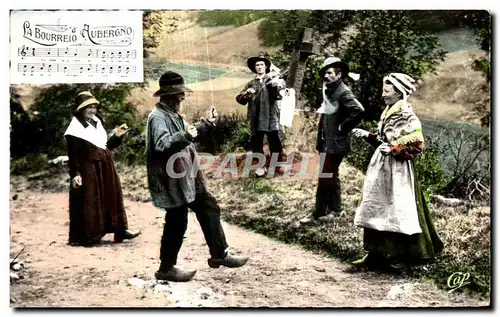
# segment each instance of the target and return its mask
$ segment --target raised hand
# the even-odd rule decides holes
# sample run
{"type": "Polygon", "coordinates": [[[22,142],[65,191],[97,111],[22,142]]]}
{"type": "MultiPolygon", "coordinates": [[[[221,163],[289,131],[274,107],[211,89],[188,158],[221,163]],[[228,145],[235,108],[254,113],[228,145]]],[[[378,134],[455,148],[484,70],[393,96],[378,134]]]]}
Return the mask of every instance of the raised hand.
{"type": "Polygon", "coordinates": [[[382,143],[379,147],[380,152],[384,155],[388,155],[391,151],[390,145],[387,143],[382,143]]]}
{"type": "Polygon", "coordinates": [[[81,176],[78,175],[76,176],[72,179],[72,186],[75,188],[80,187],[82,184],[82,180],[81,176]]]}
{"type": "Polygon", "coordinates": [[[115,133],[116,136],[119,137],[123,136],[125,134],[129,131],[129,127],[125,123],[123,124],[117,128],[116,132],[115,133]]]}
{"type": "Polygon", "coordinates": [[[353,135],[357,137],[361,137],[366,138],[369,136],[369,132],[365,130],[357,128],[356,128],[352,130],[352,135],[353,135]]]}
{"type": "Polygon", "coordinates": [[[192,138],[196,138],[198,133],[197,134],[197,130],[196,127],[192,125],[188,125],[187,128],[187,132],[192,138]]]}

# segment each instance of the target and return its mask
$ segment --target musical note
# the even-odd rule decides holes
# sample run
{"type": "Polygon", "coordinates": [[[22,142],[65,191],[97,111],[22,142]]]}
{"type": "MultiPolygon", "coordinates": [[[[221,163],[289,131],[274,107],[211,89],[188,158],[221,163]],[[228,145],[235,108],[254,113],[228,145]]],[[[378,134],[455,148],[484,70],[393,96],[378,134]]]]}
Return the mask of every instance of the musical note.
{"type": "Polygon", "coordinates": [[[64,48],[51,48],[39,47],[35,48],[31,47],[23,46],[18,48],[18,55],[22,57],[30,57],[28,56],[37,57],[62,57],[67,56],[87,58],[106,58],[113,59],[120,58],[118,59],[126,58],[124,59],[136,58],[136,50],[116,50],[109,49],[105,50],[84,48],[72,48],[68,47],[64,48]]]}
{"type": "Polygon", "coordinates": [[[63,76],[69,76],[73,77],[82,76],[86,76],[94,74],[108,74],[112,76],[116,76],[113,74],[128,74],[136,72],[136,65],[117,65],[101,63],[102,64],[97,64],[63,63],[48,63],[44,61],[37,63],[18,63],[17,66],[18,72],[23,74],[26,76],[29,72],[30,76],[37,76],[36,74],[55,74],[59,73],[63,76]]]}

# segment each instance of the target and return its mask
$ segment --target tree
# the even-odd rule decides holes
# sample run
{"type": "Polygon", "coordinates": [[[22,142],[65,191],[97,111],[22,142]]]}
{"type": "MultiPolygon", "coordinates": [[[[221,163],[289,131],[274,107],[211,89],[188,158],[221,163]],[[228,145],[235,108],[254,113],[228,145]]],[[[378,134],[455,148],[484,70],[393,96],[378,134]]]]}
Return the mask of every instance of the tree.
{"type": "MultiPolygon", "coordinates": [[[[304,12],[285,11],[273,12],[269,19],[273,29],[266,31],[268,36],[274,35],[273,40],[280,38],[285,42],[284,52],[279,52],[271,58],[276,65],[286,68],[289,64],[290,57],[286,49],[287,43],[293,43],[299,26],[312,27],[317,33],[316,37],[323,39],[322,46],[333,48],[329,51],[340,57],[349,64],[353,71],[360,73],[362,79],[350,85],[360,101],[366,109],[365,121],[379,120],[380,110],[381,83],[384,76],[390,72],[404,72],[417,79],[427,72],[433,72],[438,62],[444,59],[445,51],[440,50],[437,37],[421,32],[409,15],[409,11],[384,11],[317,10],[304,12]],[[345,32],[349,26],[353,32],[345,32]]],[[[304,83],[301,93],[312,105],[321,81],[317,75],[322,63],[322,56],[308,58],[304,83]]]]}
{"type": "Polygon", "coordinates": [[[169,16],[165,22],[161,11],[145,10],[143,16],[143,37],[144,57],[148,57],[149,53],[149,49],[158,47],[162,40],[165,33],[169,34],[175,32],[178,27],[178,22],[179,18],[175,16],[169,16]]]}
{"type": "Polygon", "coordinates": [[[472,23],[472,28],[476,37],[477,42],[482,50],[485,51],[488,56],[474,61],[473,65],[473,69],[482,72],[488,83],[490,83],[491,79],[490,59],[489,55],[491,50],[491,14],[487,11],[479,11],[472,15],[473,22],[472,23]]]}
{"type": "MultiPolygon", "coordinates": [[[[476,41],[480,48],[485,54],[473,61],[472,66],[473,70],[481,72],[486,80],[486,82],[480,89],[484,91],[485,95],[490,95],[491,87],[490,89],[491,75],[490,57],[491,47],[491,13],[485,10],[479,11],[472,11],[467,15],[469,27],[472,29],[476,37],[476,41]]],[[[491,97],[485,100],[477,103],[474,110],[481,115],[481,125],[484,126],[489,127],[491,123],[491,97]]]]}
{"type": "Polygon", "coordinates": [[[315,40],[324,48],[325,52],[331,52],[332,45],[335,50],[341,38],[342,33],[351,22],[357,11],[353,10],[281,10],[270,12],[259,28],[259,38],[263,40],[263,44],[267,46],[283,45],[284,51],[291,52],[293,49],[293,45],[297,33],[301,28],[306,26],[312,28],[315,32],[315,40]]]}
{"type": "Polygon", "coordinates": [[[276,11],[272,11],[259,26],[259,37],[265,46],[273,46],[282,45],[288,50],[292,47],[299,29],[307,24],[311,11],[309,10],[278,10],[276,11]]]}
{"type": "Polygon", "coordinates": [[[379,120],[381,101],[381,90],[383,77],[392,72],[400,72],[408,74],[418,80],[424,73],[435,72],[437,64],[443,60],[446,52],[440,48],[438,39],[434,36],[419,31],[408,17],[406,11],[361,11],[357,12],[354,18],[355,34],[350,36],[348,47],[342,54],[342,59],[348,63],[353,71],[360,73],[361,79],[352,87],[356,95],[365,108],[365,121],[379,120]]]}
{"type": "Polygon", "coordinates": [[[341,49],[340,44],[344,32],[352,22],[357,11],[353,10],[313,10],[307,19],[307,24],[314,27],[313,28],[316,32],[315,40],[323,47],[324,54],[329,56],[336,55],[341,49]]]}

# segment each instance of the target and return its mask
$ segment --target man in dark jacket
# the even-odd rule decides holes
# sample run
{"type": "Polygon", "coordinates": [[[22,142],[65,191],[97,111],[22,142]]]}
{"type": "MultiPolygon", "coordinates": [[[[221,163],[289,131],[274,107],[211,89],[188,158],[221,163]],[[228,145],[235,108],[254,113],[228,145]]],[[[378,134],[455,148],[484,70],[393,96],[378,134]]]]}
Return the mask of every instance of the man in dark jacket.
{"type": "Polygon", "coordinates": [[[181,105],[189,88],[185,87],[183,78],[177,73],[168,71],[160,79],[160,89],[153,96],[161,98],[156,107],[149,115],[147,127],[147,163],[149,188],[155,206],[166,209],[165,223],[161,243],[160,255],[161,265],[155,275],[158,280],[183,281],[189,281],[195,274],[197,270],[187,270],[176,267],[177,257],[181,247],[188,220],[188,207],[194,211],[204,234],[211,256],[208,260],[209,267],[216,268],[222,265],[228,267],[239,267],[247,263],[248,257],[228,252],[228,247],[220,219],[220,209],[215,199],[206,189],[204,177],[201,171],[197,170],[195,165],[200,161],[195,147],[193,143],[198,133],[198,128],[185,122],[179,113],[181,105]]]}
{"type": "MultiPolygon", "coordinates": [[[[265,57],[261,54],[260,56],[252,57],[247,60],[247,65],[251,71],[256,74],[255,78],[248,83],[241,92],[237,95],[236,100],[240,105],[248,105],[247,116],[250,125],[251,133],[250,147],[252,152],[264,154],[263,147],[264,136],[267,135],[269,147],[271,153],[277,153],[280,161],[283,155],[283,149],[281,140],[279,135],[280,125],[279,127],[280,111],[277,104],[277,100],[281,99],[279,91],[285,87],[284,80],[277,78],[279,77],[272,78],[270,60],[265,57]]],[[[266,168],[260,168],[256,170],[256,176],[262,176],[266,173],[266,168]]]]}
{"type": "Polygon", "coordinates": [[[339,176],[339,166],[350,150],[350,141],[349,137],[350,131],[361,122],[364,109],[344,82],[350,71],[348,65],[336,57],[330,57],[325,60],[323,65],[318,74],[324,82],[318,103],[321,104],[317,112],[321,114],[318,129],[316,150],[320,153],[321,161],[321,167],[316,196],[315,212],[304,218],[300,222],[305,223],[316,220],[331,220],[341,214],[341,188],[339,176]]]}

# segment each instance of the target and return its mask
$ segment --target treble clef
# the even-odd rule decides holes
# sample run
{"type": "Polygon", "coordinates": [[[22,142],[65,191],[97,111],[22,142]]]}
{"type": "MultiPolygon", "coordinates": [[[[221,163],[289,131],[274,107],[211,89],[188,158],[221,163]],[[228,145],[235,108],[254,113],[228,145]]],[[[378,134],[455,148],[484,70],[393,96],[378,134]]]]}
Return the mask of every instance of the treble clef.
{"type": "Polygon", "coordinates": [[[26,49],[27,49],[23,44],[23,47],[22,47],[20,55],[23,57],[27,56],[26,55],[26,49]]]}

